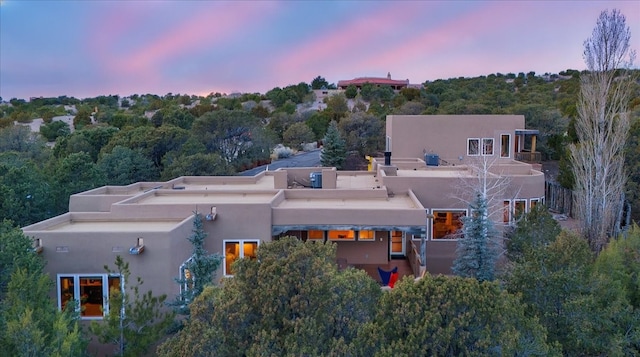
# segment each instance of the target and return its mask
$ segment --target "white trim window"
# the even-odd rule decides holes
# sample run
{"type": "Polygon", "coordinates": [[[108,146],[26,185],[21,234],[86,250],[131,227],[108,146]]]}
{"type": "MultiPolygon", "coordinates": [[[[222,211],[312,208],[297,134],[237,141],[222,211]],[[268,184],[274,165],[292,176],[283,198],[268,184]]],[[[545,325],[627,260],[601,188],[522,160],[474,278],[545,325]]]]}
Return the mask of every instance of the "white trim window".
{"type": "Polygon", "coordinates": [[[467,155],[470,156],[479,156],[480,154],[480,139],[478,138],[468,138],[467,141],[468,141],[467,146],[467,155]]]}
{"type": "Polygon", "coordinates": [[[358,241],[368,241],[370,242],[375,241],[375,232],[377,231],[371,230],[361,230],[357,232],[358,241]]]}
{"type": "Polygon", "coordinates": [[[233,276],[232,265],[236,260],[245,258],[250,259],[257,259],[257,249],[260,241],[256,239],[252,239],[250,240],[224,240],[223,243],[224,252],[225,252],[223,268],[223,274],[226,276],[233,276]]]}
{"type": "Polygon", "coordinates": [[[529,212],[532,211],[537,204],[540,204],[540,198],[531,198],[529,204],[529,212]]]}
{"type": "Polygon", "coordinates": [[[75,300],[80,313],[80,318],[84,320],[95,320],[102,319],[109,311],[109,303],[110,293],[115,289],[119,289],[122,293],[124,290],[124,282],[121,276],[117,274],[58,274],[56,279],[58,308],[62,311],[71,300],[75,300]]]}
{"type": "Polygon", "coordinates": [[[436,240],[440,241],[447,240],[456,240],[462,237],[463,218],[466,217],[468,213],[466,209],[432,209],[434,217],[432,221],[431,232],[431,240],[436,240]]]}
{"type": "Polygon", "coordinates": [[[527,199],[514,199],[513,202],[514,207],[513,208],[513,215],[512,219],[514,220],[518,220],[523,217],[522,216],[528,212],[527,205],[527,199]]]}
{"type": "Polygon", "coordinates": [[[193,255],[180,266],[179,271],[180,283],[181,281],[180,288],[180,296],[184,296],[182,294],[193,289],[193,285],[196,278],[193,274],[193,272],[188,268],[193,261],[193,255]]]}
{"type": "Polygon", "coordinates": [[[482,155],[485,156],[493,156],[494,140],[493,138],[483,138],[482,141],[483,146],[482,147],[482,155]]]}

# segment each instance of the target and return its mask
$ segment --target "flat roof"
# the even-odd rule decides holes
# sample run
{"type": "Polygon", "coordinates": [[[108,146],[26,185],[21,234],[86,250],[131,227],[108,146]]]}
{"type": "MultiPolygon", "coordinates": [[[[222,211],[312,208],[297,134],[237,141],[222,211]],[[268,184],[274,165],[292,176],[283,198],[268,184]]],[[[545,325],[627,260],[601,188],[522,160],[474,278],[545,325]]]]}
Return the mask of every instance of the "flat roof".
{"type": "Polygon", "coordinates": [[[407,195],[396,195],[398,196],[383,198],[287,198],[280,203],[276,208],[294,208],[315,209],[322,208],[345,209],[386,209],[390,210],[399,209],[412,209],[421,208],[407,195]]]}
{"type": "Polygon", "coordinates": [[[193,190],[214,190],[218,191],[231,190],[274,190],[274,177],[265,175],[254,182],[247,179],[247,177],[239,176],[229,176],[225,177],[217,176],[212,176],[212,180],[208,182],[205,180],[198,182],[192,179],[188,179],[175,185],[174,189],[193,190]]]}
{"type": "MultiPolygon", "coordinates": [[[[475,176],[470,173],[468,169],[432,169],[434,170],[426,169],[419,170],[397,170],[397,176],[402,177],[421,177],[444,178],[459,178],[463,177],[467,178],[475,176]]],[[[388,176],[389,178],[394,176],[388,176]]]]}
{"type": "Polygon", "coordinates": [[[361,174],[343,175],[338,173],[336,180],[336,188],[339,189],[367,188],[377,188],[378,186],[382,186],[382,180],[376,181],[378,179],[372,174],[361,174]]]}
{"type": "Polygon", "coordinates": [[[126,221],[118,220],[111,221],[91,220],[85,221],[68,221],[43,229],[44,231],[69,233],[74,232],[89,232],[94,233],[98,231],[101,232],[165,232],[170,231],[182,222],[182,220],[159,220],[155,221],[147,220],[126,221]]]}
{"type": "Polygon", "coordinates": [[[278,191],[271,193],[259,192],[230,192],[220,191],[202,192],[204,191],[195,192],[175,191],[177,192],[163,191],[157,191],[152,195],[140,198],[136,203],[141,204],[195,204],[204,203],[209,204],[222,203],[269,203],[278,191]]]}

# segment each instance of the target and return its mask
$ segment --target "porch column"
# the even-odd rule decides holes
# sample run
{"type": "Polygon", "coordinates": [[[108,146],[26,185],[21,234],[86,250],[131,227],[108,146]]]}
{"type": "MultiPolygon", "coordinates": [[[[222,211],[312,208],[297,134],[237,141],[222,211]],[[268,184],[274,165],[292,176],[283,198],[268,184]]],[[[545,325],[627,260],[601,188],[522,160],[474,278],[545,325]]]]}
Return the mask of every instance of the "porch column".
{"type": "Polygon", "coordinates": [[[531,153],[537,152],[536,151],[536,145],[537,135],[532,135],[531,146],[531,153]]]}

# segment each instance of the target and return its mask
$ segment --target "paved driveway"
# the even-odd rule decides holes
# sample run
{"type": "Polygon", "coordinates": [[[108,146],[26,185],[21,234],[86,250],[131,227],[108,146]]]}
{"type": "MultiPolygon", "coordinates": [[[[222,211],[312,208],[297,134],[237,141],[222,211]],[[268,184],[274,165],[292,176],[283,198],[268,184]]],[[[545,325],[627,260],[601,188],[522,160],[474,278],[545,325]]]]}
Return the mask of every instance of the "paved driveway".
{"type": "Polygon", "coordinates": [[[288,158],[282,159],[275,161],[268,165],[261,166],[245,171],[241,172],[240,175],[245,176],[253,176],[267,169],[271,170],[275,170],[279,168],[296,167],[315,167],[320,166],[320,155],[321,149],[315,149],[315,150],[295,155],[288,158]]]}

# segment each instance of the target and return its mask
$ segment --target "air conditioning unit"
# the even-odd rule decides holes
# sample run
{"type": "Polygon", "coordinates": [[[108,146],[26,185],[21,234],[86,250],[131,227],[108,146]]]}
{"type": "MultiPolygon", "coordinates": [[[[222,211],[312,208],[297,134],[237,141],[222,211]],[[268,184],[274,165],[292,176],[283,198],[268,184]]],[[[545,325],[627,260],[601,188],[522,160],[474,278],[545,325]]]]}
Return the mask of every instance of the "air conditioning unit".
{"type": "Polygon", "coordinates": [[[425,154],[425,162],[427,166],[439,166],[439,155],[435,154],[425,154]]]}
{"type": "Polygon", "coordinates": [[[310,176],[311,187],[315,189],[319,189],[322,188],[322,172],[312,172],[311,171],[310,176]]]}

